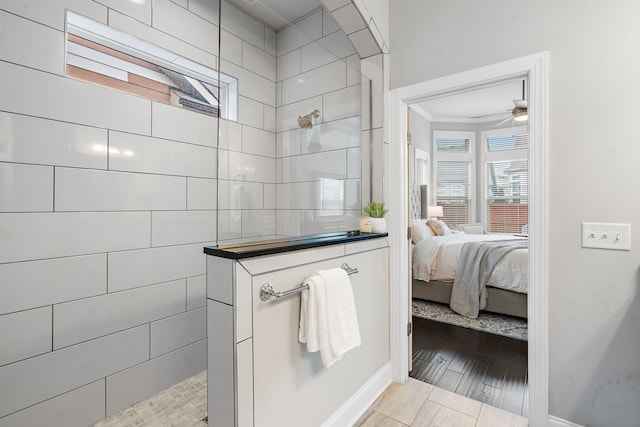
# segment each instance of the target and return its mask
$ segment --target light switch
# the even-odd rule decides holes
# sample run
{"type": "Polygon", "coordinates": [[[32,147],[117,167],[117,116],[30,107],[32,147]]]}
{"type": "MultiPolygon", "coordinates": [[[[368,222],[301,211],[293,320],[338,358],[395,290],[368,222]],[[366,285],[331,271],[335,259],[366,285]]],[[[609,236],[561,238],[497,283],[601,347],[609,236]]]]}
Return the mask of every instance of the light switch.
{"type": "Polygon", "coordinates": [[[582,222],[582,247],[587,248],[592,248],[616,250],[624,250],[629,251],[631,248],[630,235],[630,224],[608,223],[592,223],[582,222]]]}

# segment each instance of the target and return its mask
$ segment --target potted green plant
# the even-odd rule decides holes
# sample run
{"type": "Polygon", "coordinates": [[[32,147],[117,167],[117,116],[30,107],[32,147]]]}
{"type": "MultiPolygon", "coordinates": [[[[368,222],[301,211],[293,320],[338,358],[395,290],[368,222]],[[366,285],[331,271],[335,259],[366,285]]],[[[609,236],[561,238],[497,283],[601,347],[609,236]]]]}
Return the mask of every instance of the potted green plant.
{"type": "Polygon", "coordinates": [[[386,222],[384,217],[388,211],[385,207],[384,203],[372,202],[365,206],[363,210],[369,216],[367,217],[361,218],[360,225],[360,231],[372,233],[386,233],[386,222]]]}

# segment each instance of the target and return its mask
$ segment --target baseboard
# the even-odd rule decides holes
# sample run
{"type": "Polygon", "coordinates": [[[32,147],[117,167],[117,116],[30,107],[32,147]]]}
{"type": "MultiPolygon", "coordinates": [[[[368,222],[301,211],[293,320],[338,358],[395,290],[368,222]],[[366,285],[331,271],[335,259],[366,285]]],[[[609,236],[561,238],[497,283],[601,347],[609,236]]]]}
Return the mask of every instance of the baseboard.
{"type": "Polygon", "coordinates": [[[354,424],[375,401],[392,381],[392,376],[391,363],[388,362],[375,374],[324,423],[321,427],[342,427],[354,424]]]}
{"type": "Polygon", "coordinates": [[[583,426],[560,418],[550,415],[549,418],[549,426],[552,427],[583,427],[583,426]]]}

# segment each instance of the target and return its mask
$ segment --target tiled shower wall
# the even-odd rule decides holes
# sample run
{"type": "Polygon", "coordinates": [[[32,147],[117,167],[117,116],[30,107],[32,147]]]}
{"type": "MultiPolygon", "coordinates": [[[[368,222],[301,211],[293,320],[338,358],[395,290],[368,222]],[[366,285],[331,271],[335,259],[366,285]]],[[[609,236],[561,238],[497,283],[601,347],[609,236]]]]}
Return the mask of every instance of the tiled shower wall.
{"type": "Polygon", "coordinates": [[[346,35],[328,12],[320,8],[311,14],[276,32],[228,3],[222,2],[221,71],[239,79],[238,122],[220,120],[219,219],[219,239],[226,240],[264,236],[296,235],[357,228],[357,218],[361,213],[362,166],[361,129],[368,130],[368,120],[361,120],[362,100],[360,60],[346,35]],[[331,199],[321,197],[321,178],[340,180],[344,189],[338,209],[331,199]],[[301,130],[297,124],[297,118],[318,108],[321,114],[312,130],[301,130]]]}
{"type": "Polygon", "coordinates": [[[205,311],[205,259],[201,247],[216,240],[216,168],[218,120],[64,76],[65,7],[215,68],[218,54],[217,5],[208,1],[176,2],[160,0],[139,5],[127,0],[61,0],[51,1],[3,0],[0,7],[0,426],[44,425],[85,426],[206,368],[205,311]]]}
{"type": "Polygon", "coordinates": [[[277,101],[276,230],[278,235],[301,235],[332,231],[358,229],[357,218],[361,213],[361,199],[362,155],[361,130],[367,128],[368,120],[362,120],[362,77],[360,73],[360,59],[345,33],[326,9],[319,9],[308,16],[277,32],[277,101]],[[306,115],[316,109],[321,112],[312,129],[301,129],[297,123],[298,116],[306,115]],[[325,188],[328,179],[333,188],[325,188]]]}
{"type": "Polygon", "coordinates": [[[238,79],[238,121],[220,120],[219,218],[219,239],[226,240],[275,235],[275,157],[276,105],[276,32],[224,0],[221,11],[223,19],[220,43],[221,57],[221,71],[238,79]]]}

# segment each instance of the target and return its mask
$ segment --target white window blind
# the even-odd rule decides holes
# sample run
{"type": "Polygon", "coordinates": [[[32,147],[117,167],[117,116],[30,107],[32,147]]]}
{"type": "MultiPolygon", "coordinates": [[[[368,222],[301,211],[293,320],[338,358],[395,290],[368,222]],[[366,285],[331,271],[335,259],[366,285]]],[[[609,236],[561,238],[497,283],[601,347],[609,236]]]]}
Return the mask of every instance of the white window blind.
{"type": "Polygon", "coordinates": [[[437,205],[442,205],[444,216],[442,219],[449,227],[454,227],[459,224],[469,223],[470,201],[470,162],[440,161],[437,166],[437,205]]]}
{"type": "Polygon", "coordinates": [[[455,228],[458,224],[469,223],[472,206],[472,178],[473,174],[472,159],[473,133],[465,132],[434,132],[436,168],[435,174],[436,182],[436,204],[442,206],[444,215],[441,219],[450,227],[455,228]]]}
{"type": "Polygon", "coordinates": [[[436,148],[438,152],[461,153],[470,153],[470,142],[469,138],[451,136],[449,137],[443,136],[436,138],[436,148]]]}
{"type": "Polygon", "coordinates": [[[490,136],[486,138],[486,169],[485,173],[486,181],[486,201],[487,227],[490,232],[515,233],[520,233],[526,230],[525,226],[528,224],[528,163],[527,159],[528,143],[528,134],[523,134],[490,136]]]}

